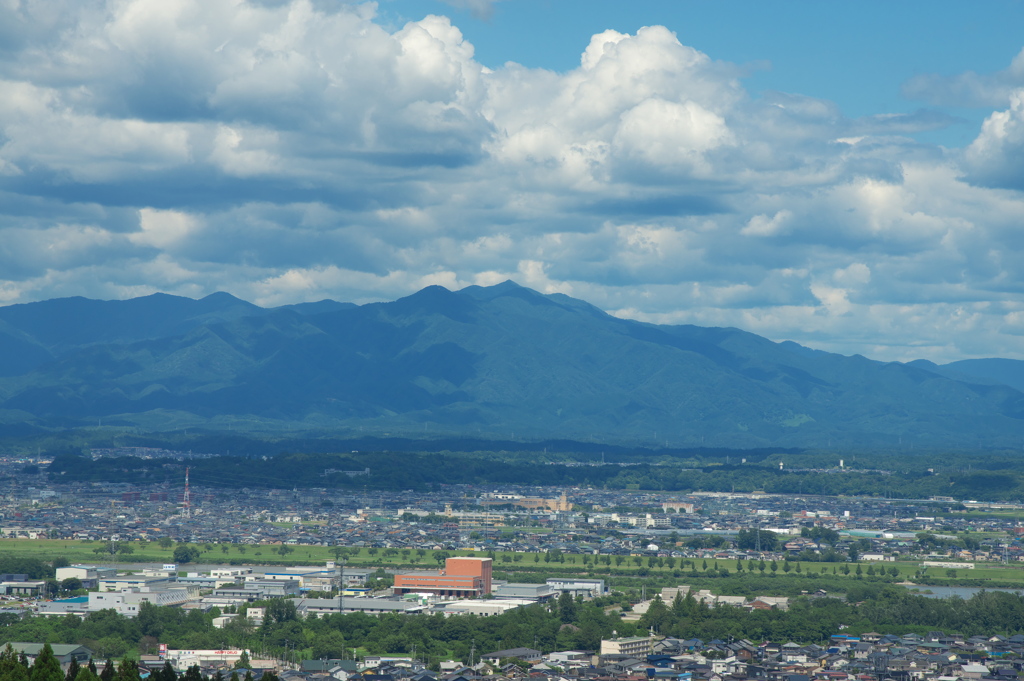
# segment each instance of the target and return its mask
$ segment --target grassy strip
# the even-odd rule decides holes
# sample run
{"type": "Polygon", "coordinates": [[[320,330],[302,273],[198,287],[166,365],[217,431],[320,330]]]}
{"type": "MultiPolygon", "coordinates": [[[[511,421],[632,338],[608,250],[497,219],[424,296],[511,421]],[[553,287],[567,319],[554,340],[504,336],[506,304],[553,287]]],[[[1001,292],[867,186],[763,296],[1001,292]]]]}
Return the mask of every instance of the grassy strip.
{"type": "MultiPolygon", "coordinates": [[[[604,577],[627,577],[651,579],[677,579],[682,583],[695,572],[688,567],[682,568],[677,558],[674,568],[649,566],[647,558],[642,558],[639,567],[632,557],[626,557],[622,564],[583,564],[581,555],[566,555],[563,562],[544,560],[544,554],[520,554],[494,551],[495,569],[526,580],[552,574],[604,577]]],[[[0,553],[49,561],[61,556],[72,563],[99,564],[118,566],[128,563],[174,563],[174,547],[165,548],[154,542],[128,542],[135,552],[111,557],[107,552],[97,553],[106,543],[74,540],[42,539],[0,539],[0,553]]],[[[278,546],[272,545],[198,544],[201,554],[198,563],[213,563],[285,565],[315,565],[336,559],[336,550],[332,547],[299,545],[287,547],[294,550],[281,555],[278,546]]],[[[929,568],[921,583],[930,585],[983,586],[1017,588],[1024,583],[1024,564],[980,564],[973,570],[958,569],[954,578],[944,568],[929,568]]],[[[809,580],[808,573],[817,577],[833,579],[856,579],[856,566],[847,564],[851,572],[845,576],[841,571],[843,564],[829,563],[800,563],[801,573],[796,572],[796,562],[791,562],[791,573],[785,574],[782,562],[777,562],[777,571],[746,573],[747,561],[743,561],[744,572],[737,572],[735,559],[695,559],[697,577],[713,579],[728,579],[715,572],[715,565],[729,572],[729,578],[775,576],[802,577],[809,580]]],[[[416,550],[385,556],[383,549],[350,548],[344,562],[349,567],[400,569],[433,569],[439,566],[434,549],[426,549],[421,557],[416,550]]],[[[887,581],[912,581],[920,570],[919,562],[897,562],[880,564],[861,563],[862,579],[868,579],[867,570],[870,564],[876,569],[896,567],[899,571],[898,577],[885,576],[887,581]]],[[[479,552],[453,551],[447,555],[484,555],[479,552]]]]}

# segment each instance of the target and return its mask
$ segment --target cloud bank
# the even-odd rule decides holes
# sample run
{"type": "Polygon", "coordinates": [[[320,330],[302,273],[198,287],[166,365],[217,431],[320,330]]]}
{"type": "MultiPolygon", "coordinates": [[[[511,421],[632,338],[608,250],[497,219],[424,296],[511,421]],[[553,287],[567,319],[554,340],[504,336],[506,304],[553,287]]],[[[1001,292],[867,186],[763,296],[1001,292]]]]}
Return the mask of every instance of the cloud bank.
{"type": "MultiPolygon", "coordinates": [[[[734,326],[824,349],[888,359],[1024,356],[1024,231],[1024,90],[1018,57],[1003,74],[908,82],[914,96],[935,101],[971,98],[997,106],[968,148],[950,150],[918,143],[907,135],[947,124],[935,110],[849,119],[830,102],[795,93],[749,94],[739,68],[687,46],[664,26],[597,34],[581,49],[580,66],[563,74],[509,63],[493,70],[474,61],[474,48],[445,16],[429,16],[390,32],[375,20],[375,8],[305,0],[96,0],[81,2],[6,0],[0,11],[0,304],[71,295],[119,299],[159,291],[197,297],[221,289],[265,306],[332,297],[361,302],[399,297],[431,283],[455,288],[513,278],[527,286],[579,296],[618,315],[659,322],[734,326]]],[[[492,2],[456,2],[486,15],[492,2]]]]}

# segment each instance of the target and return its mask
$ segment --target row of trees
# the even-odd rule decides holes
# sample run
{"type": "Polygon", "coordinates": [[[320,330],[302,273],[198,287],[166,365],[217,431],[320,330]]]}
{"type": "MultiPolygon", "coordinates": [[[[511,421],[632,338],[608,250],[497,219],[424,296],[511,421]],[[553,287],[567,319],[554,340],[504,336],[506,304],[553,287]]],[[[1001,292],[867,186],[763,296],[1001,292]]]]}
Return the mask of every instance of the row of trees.
{"type": "MultiPolygon", "coordinates": [[[[214,545],[210,544],[194,545],[186,543],[175,544],[174,540],[169,537],[164,537],[158,540],[160,548],[169,549],[173,546],[173,558],[176,563],[183,564],[197,562],[204,553],[211,553],[214,549],[214,545]]],[[[119,556],[126,556],[135,553],[135,547],[133,542],[113,541],[104,541],[93,549],[93,553],[114,559],[119,556]]],[[[295,548],[285,544],[269,548],[270,551],[284,557],[295,552],[295,548]]],[[[240,553],[244,555],[249,548],[243,544],[232,545],[240,553]]],[[[227,554],[231,549],[231,545],[220,543],[219,547],[222,553],[227,554]]],[[[139,542],[140,548],[144,548],[149,542],[139,542]]],[[[261,555],[261,551],[257,550],[255,555],[261,555]]]]}
{"type": "Polygon", "coordinates": [[[731,606],[709,607],[690,596],[677,598],[669,605],[656,600],[640,620],[641,627],[652,627],[661,634],[683,638],[697,637],[706,640],[733,637],[754,640],[788,640],[804,642],[821,642],[844,627],[843,631],[854,635],[872,630],[889,633],[925,633],[934,629],[969,636],[1024,631],[1024,595],[1002,592],[980,592],[967,601],[959,598],[934,599],[913,595],[899,587],[861,582],[849,592],[846,600],[831,598],[794,598],[788,611],[768,610],[747,611],[731,606]]]}
{"type": "Polygon", "coordinates": [[[414,650],[434,661],[452,656],[468,660],[471,642],[475,639],[478,652],[536,644],[548,650],[581,648],[594,649],[615,630],[624,635],[637,633],[636,625],[604,612],[605,601],[579,603],[570,598],[550,607],[537,605],[489,618],[465,617],[445,618],[439,615],[389,615],[378,617],[361,614],[337,614],[319,619],[301,617],[290,599],[273,599],[260,604],[268,609],[263,625],[256,627],[242,615],[222,628],[212,627],[212,618],[221,614],[216,608],[209,613],[142,604],[137,618],[126,618],[108,609],[85,616],[5,618],[0,622],[1,635],[9,640],[44,640],[85,645],[102,657],[118,658],[132,652],[154,654],[159,643],[168,643],[172,648],[201,649],[232,647],[252,649],[269,656],[330,657],[352,657],[353,647],[372,654],[408,653],[414,650]]]}
{"type": "MultiPolygon", "coordinates": [[[[0,681],[142,681],[139,666],[133,659],[125,658],[115,667],[111,659],[107,659],[102,671],[98,671],[94,660],[90,659],[86,666],[81,666],[74,657],[65,673],[48,642],[31,665],[23,653],[19,654],[8,644],[0,653],[0,681]]],[[[253,675],[246,665],[236,665],[245,676],[240,676],[238,672],[232,672],[227,680],[219,670],[212,679],[203,676],[197,666],[189,667],[184,674],[178,674],[169,663],[165,662],[163,666],[152,671],[149,677],[150,681],[253,681],[253,675]]],[[[267,671],[261,678],[267,681],[278,681],[277,675],[267,671]]],[[[243,652],[243,661],[248,664],[248,659],[243,652]]]]}

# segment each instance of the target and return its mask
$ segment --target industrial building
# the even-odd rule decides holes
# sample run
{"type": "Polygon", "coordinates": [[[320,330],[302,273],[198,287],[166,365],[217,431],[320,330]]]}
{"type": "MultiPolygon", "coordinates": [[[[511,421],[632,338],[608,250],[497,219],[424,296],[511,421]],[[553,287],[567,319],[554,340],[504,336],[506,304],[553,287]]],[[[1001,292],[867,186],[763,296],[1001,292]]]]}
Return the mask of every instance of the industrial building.
{"type": "Polygon", "coordinates": [[[394,575],[394,594],[421,593],[431,593],[439,597],[463,599],[480,597],[492,593],[492,560],[488,558],[462,557],[451,557],[446,560],[445,569],[440,571],[426,571],[394,575]]]}
{"type": "MultiPolygon", "coordinates": [[[[49,644],[54,656],[62,666],[70,664],[73,659],[78,661],[80,665],[86,665],[95,654],[87,647],[75,644],[49,644]]],[[[24,654],[30,663],[34,663],[44,647],[45,643],[25,642],[10,642],[5,645],[11,647],[15,653],[24,654]]]]}
{"type": "MultiPolygon", "coordinates": [[[[554,590],[569,593],[574,596],[578,595],[587,598],[597,597],[607,594],[607,588],[603,579],[581,579],[569,577],[563,577],[561,578],[547,578],[546,583],[554,590]]],[[[667,603],[672,601],[666,600],[667,603]]]]}
{"type": "Polygon", "coordinates": [[[146,587],[125,589],[119,592],[91,592],[88,597],[88,611],[93,612],[105,609],[112,609],[128,618],[137,616],[143,603],[150,603],[156,606],[180,606],[199,599],[198,588],[185,586],[177,588],[150,588],[146,587]]]}
{"type": "Polygon", "coordinates": [[[116,577],[116,568],[76,564],[69,566],[56,568],[56,578],[58,582],[71,578],[78,578],[82,583],[82,588],[89,589],[97,588],[99,579],[110,579],[116,577]]]}

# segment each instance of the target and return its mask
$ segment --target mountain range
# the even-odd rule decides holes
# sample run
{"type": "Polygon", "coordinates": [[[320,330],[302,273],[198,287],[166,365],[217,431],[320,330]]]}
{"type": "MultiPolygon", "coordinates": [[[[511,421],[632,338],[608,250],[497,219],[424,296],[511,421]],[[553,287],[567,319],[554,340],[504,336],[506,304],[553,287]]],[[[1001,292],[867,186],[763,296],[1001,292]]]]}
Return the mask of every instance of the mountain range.
{"type": "Polygon", "coordinates": [[[360,305],[328,301],[265,309],[220,292],[199,300],[160,294],[122,301],[68,298],[0,307],[0,428],[63,428],[101,425],[156,431],[193,428],[271,432],[525,439],[553,437],[643,445],[752,447],[757,446],[1018,446],[1024,436],[1024,362],[1006,359],[969,360],[940,365],[925,361],[890,363],[814,350],[791,342],[775,342],[739,329],[657,325],[616,318],[583,301],[560,294],[545,295],[508,281],[492,287],[471,286],[454,292],[435,285],[393,302],[360,305]]]}

